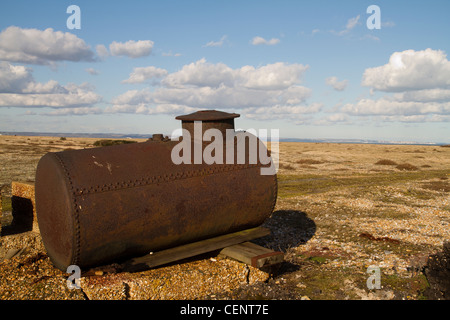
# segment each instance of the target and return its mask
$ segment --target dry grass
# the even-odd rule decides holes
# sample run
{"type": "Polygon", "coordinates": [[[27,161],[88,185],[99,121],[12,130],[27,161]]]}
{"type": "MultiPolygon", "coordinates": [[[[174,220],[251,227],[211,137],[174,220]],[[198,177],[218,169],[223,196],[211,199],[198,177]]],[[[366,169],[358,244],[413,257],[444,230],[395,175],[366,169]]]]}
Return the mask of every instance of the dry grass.
{"type": "Polygon", "coordinates": [[[418,167],[415,166],[411,164],[407,163],[402,163],[404,164],[400,164],[395,167],[400,170],[412,171],[419,170],[418,167]]]}
{"type": "Polygon", "coordinates": [[[305,164],[309,165],[316,164],[323,164],[324,162],[319,160],[311,159],[302,159],[297,161],[296,162],[296,163],[301,164],[305,164]]]}
{"type": "Polygon", "coordinates": [[[450,192],[450,183],[449,183],[446,181],[440,180],[442,181],[434,181],[426,183],[422,185],[422,188],[440,192],[450,192]]]}
{"type": "Polygon", "coordinates": [[[374,164],[377,165],[397,165],[397,163],[391,160],[385,159],[383,159],[378,161],[374,164]]]}
{"type": "Polygon", "coordinates": [[[289,164],[280,164],[279,167],[279,169],[290,170],[294,170],[297,169],[293,166],[289,164]]]}

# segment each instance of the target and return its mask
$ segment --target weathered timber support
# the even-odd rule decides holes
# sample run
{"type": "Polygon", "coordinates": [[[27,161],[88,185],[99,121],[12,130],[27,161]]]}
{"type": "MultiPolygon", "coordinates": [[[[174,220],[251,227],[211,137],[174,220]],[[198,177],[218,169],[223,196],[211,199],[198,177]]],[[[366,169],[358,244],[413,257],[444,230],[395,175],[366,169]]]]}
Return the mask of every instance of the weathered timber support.
{"type": "Polygon", "coordinates": [[[23,232],[30,231],[39,233],[39,229],[37,220],[35,204],[35,188],[34,183],[28,182],[23,182],[13,181],[11,185],[11,193],[12,195],[11,200],[13,220],[12,223],[15,229],[23,232]]]}

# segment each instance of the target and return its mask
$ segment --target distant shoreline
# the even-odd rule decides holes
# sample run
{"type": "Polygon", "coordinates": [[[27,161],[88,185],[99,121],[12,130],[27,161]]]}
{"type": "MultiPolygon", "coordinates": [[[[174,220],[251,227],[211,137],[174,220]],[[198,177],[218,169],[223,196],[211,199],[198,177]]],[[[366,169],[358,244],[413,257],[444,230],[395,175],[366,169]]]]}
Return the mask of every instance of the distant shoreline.
{"type": "MultiPolygon", "coordinates": [[[[150,134],[131,134],[109,133],[67,133],[33,132],[0,132],[0,135],[11,136],[36,136],[59,137],[85,138],[114,139],[147,139],[153,136],[150,134]]],[[[379,140],[357,139],[310,139],[288,138],[280,138],[279,142],[293,142],[316,143],[327,143],[350,144],[368,144],[391,145],[412,145],[435,146],[448,145],[449,143],[420,142],[410,141],[387,141],[379,140]]]]}

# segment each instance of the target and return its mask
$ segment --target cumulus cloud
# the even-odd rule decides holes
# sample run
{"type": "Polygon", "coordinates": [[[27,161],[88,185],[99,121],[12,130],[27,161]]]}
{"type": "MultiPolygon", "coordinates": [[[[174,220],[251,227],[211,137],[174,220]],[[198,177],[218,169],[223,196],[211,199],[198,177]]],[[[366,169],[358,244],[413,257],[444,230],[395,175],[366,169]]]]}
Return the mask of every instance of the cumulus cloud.
{"type": "Polygon", "coordinates": [[[86,84],[78,85],[70,83],[64,86],[53,80],[44,83],[36,82],[32,75],[32,69],[21,66],[16,66],[12,65],[7,62],[0,62],[0,107],[50,107],[54,108],[69,107],[91,106],[101,100],[101,98],[90,85],[86,84]]]}
{"type": "Polygon", "coordinates": [[[0,62],[0,93],[13,93],[20,92],[30,84],[33,80],[32,76],[30,72],[31,69],[24,66],[18,66],[12,65],[7,62],[0,62]]]}
{"type": "Polygon", "coordinates": [[[421,51],[409,50],[401,52],[396,52],[391,55],[388,63],[382,66],[366,69],[363,75],[362,85],[369,87],[373,90],[384,91],[385,95],[377,99],[361,99],[355,103],[346,104],[340,110],[347,114],[357,116],[374,116],[386,121],[419,122],[445,120],[450,116],[450,62],[443,51],[439,50],[426,49],[421,51]]]}
{"type": "Polygon", "coordinates": [[[109,52],[105,45],[101,44],[100,44],[96,46],[96,50],[97,54],[102,60],[109,56],[109,52]]]}
{"type": "Polygon", "coordinates": [[[394,99],[398,101],[407,101],[430,102],[443,102],[450,101],[450,89],[444,89],[437,88],[433,89],[429,89],[409,91],[394,94],[394,99]]]}
{"type": "Polygon", "coordinates": [[[112,100],[112,106],[108,107],[106,112],[143,113],[141,114],[193,112],[194,110],[211,108],[241,110],[247,115],[255,119],[263,119],[268,115],[275,118],[285,118],[292,119],[302,114],[318,112],[323,105],[315,104],[308,105],[306,101],[311,95],[311,89],[300,85],[301,78],[308,67],[300,64],[275,63],[259,67],[247,66],[234,69],[222,63],[213,64],[202,59],[185,66],[178,71],[166,74],[153,68],[148,69],[154,75],[163,76],[160,87],[154,89],[130,90],[118,96],[112,100]]]}
{"type": "Polygon", "coordinates": [[[169,74],[162,82],[165,86],[172,87],[183,87],[187,85],[216,87],[220,85],[220,84],[231,85],[234,77],[232,69],[226,65],[222,63],[213,64],[209,63],[204,58],[202,59],[184,66],[179,71],[169,74]]]}
{"type": "Polygon", "coordinates": [[[309,114],[314,114],[320,112],[323,108],[323,104],[319,103],[313,103],[309,105],[295,105],[291,106],[287,105],[278,105],[263,107],[244,108],[242,112],[250,119],[265,120],[293,119],[304,119],[304,115],[309,114]]]}
{"type": "Polygon", "coordinates": [[[326,84],[331,86],[332,87],[337,91],[343,91],[347,87],[348,81],[348,80],[339,81],[338,78],[333,76],[334,77],[329,77],[325,79],[326,84]]]}
{"type": "Polygon", "coordinates": [[[168,74],[167,70],[161,68],[157,68],[153,66],[149,66],[147,67],[140,67],[134,68],[133,72],[131,73],[130,74],[128,79],[122,81],[122,83],[142,83],[149,79],[161,78],[168,74]]]}
{"type": "Polygon", "coordinates": [[[11,62],[16,62],[43,65],[50,65],[59,61],[95,61],[95,54],[85,42],[72,33],[67,32],[55,31],[51,28],[43,30],[33,29],[24,29],[15,26],[11,26],[0,32],[0,60],[11,62]]]}
{"type": "Polygon", "coordinates": [[[269,40],[264,39],[264,38],[259,36],[255,36],[251,41],[251,44],[254,45],[275,45],[279,43],[280,41],[279,39],[275,38],[273,38],[269,40]]]}
{"type": "Polygon", "coordinates": [[[396,52],[392,54],[387,64],[378,67],[366,69],[363,75],[362,85],[373,88],[380,91],[393,92],[439,88],[450,88],[450,62],[443,51],[439,50],[426,49],[421,51],[408,50],[400,52],[396,52]]]}
{"type": "Polygon", "coordinates": [[[285,89],[299,83],[300,77],[309,67],[299,64],[287,64],[280,62],[271,64],[257,68],[250,66],[245,66],[238,70],[238,72],[242,85],[248,88],[270,90],[285,89]]]}
{"type": "Polygon", "coordinates": [[[233,69],[222,63],[213,64],[207,62],[204,58],[193,63],[186,65],[180,70],[169,75],[161,82],[168,87],[183,87],[187,85],[206,87],[218,87],[222,85],[226,87],[241,86],[249,89],[274,90],[286,88],[299,83],[301,77],[308,67],[300,64],[286,64],[281,62],[270,64],[257,68],[248,65],[238,69],[233,69]]]}
{"type": "Polygon", "coordinates": [[[31,94],[16,94],[8,93],[0,94],[0,107],[47,107],[56,108],[71,107],[90,106],[101,101],[101,97],[93,91],[86,89],[83,85],[79,86],[74,84],[69,84],[63,87],[68,92],[62,93],[53,93],[39,94],[35,93],[31,94]]]}
{"type": "Polygon", "coordinates": [[[55,81],[51,80],[46,83],[39,83],[35,81],[32,75],[32,69],[24,66],[18,65],[18,66],[2,61],[0,64],[0,93],[66,93],[67,91],[55,81]]]}
{"type": "Polygon", "coordinates": [[[138,41],[130,40],[124,43],[113,41],[109,46],[109,51],[112,56],[126,56],[132,58],[137,58],[150,55],[154,44],[154,42],[150,40],[140,40],[138,41]]]}

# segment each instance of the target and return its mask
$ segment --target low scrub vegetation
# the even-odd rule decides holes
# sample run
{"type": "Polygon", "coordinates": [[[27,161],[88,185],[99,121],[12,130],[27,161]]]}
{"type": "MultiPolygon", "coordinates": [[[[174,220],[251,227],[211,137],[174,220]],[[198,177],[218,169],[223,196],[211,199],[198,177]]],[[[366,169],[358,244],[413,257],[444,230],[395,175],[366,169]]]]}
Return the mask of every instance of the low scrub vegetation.
{"type": "Polygon", "coordinates": [[[136,141],[128,140],[117,140],[101,139],[103,140],[99,140],[95,141],[93,145],[97,147],[101,147],[117,145],[125,144],[136,143],[136,141]]]}

